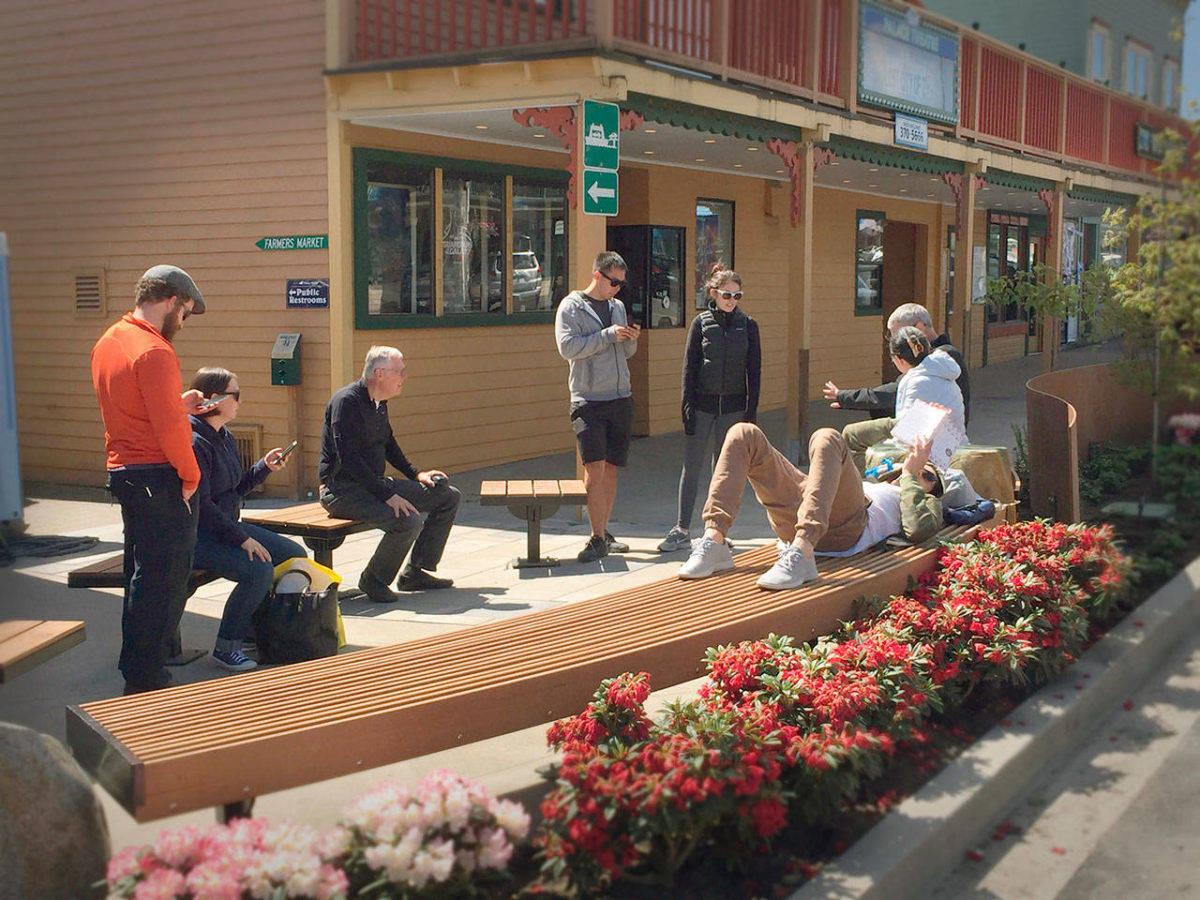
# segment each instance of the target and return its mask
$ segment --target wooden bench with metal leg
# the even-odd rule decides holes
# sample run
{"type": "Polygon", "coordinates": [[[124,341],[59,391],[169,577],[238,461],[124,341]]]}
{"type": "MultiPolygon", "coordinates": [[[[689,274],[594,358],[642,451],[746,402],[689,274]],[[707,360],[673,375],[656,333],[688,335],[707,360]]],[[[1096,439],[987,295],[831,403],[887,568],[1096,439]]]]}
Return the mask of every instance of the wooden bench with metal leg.
{"type": "Polygon", "coordinates": [[[760,590],[754,582],[775,560],[776,550],[769,546],[738,555],[734,569],[701,581],[683,581],[674,576],[611,594],[423,639],[67,708],[67,741],[78,761],[140,822],[210,806],[244,813],[256,796],[379,766],[526,728],[580,711],[601,679],[626,671],[648,671],[656,688],[677,684],[701,675],[706,647],[784,632],[803,642],[833,631],[853,616],[856,598],[897,593],[935,565],[939,541],[971,537],[976,529],[948,528],[921,546],[875,549],[851,558],[820,558],[818,580],[796,589],[776,592],[760,590]]]}
{"type": "Polygon", "coordinates": [[[585,504],[588,496],[582,480],[527,480],[483,481],[480,488],[480,503],[484,506],[506,506],[513,515],[527,523],[527,555],[512,562],[514,568],[548,567],[559,565],[558,560],[541,556],[540,548],[541,526],[542,520],[554,514],[562,504],[585,504]]]}

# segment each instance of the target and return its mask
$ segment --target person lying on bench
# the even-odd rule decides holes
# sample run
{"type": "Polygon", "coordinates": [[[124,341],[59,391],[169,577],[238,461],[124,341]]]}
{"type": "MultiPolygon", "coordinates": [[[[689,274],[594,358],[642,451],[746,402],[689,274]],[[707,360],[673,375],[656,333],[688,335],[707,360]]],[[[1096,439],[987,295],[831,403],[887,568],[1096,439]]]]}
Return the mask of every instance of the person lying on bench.
{"type": "Polygon", "coordinates": [[[795,588],[818,577],[814,552],[850,555],[857,553],[899,533],[914,543],[922,542],[942,528],[942,480],[929,461],[929,443],[921,442],[907,454],[895,483],[880,484],[863,481],[842,435],[831,427],[815,430],[809,441],[810,472],[806,475],[770,444],[760,427],[742,422],[730,428],[717,462],[703,514],[706,530],[679,572],[680,579],[700,579],[734,567],[732,552],[724,539],[736,518],[747,479],[766,511],[773,531],[787,545],[774,565],[756,581],[759,587],[770,590],[795,588]]]}
{"type": "Polygon", "coordinates": [[[230,671],[245,671],[257,667],[257,663],[245,655],[243,643],[250,630],[253,616],[273,585],[275,567],[288,559],[307,556],[302,546],[290,539],[253,524],[239,522],[243,496],[285,465],[283,449],[273,448],[249,470],[244,470],[235,439],[225,426],[237,417],[240,409],[240,387],[235,375],[222,367],[208,367],[199,369],[191,385],[208,400],[207,409],[189,416],[193,432],[192,446],[200,471],[198,531],[193,564],[237,583],[225,605],[212,658],[215,665],[230,671]]]}
{"type": "Polygon", "coordinates": [[[408,460],[395,439],[386,402],[400,394],[408,376],[403,354],[394,347],[374,346],[367,352],[362,378],[336,391],[326,408],[319,467],[321,482],[320,503],[332,517],[366,521],[385,532],[359,579],[359,587],[371,601],[385,603],[399,600],[390,587],[411,547],[412,552],[404,572],[398,578],[397,587],[408,592],[452,587],[453,580],[432,575],[440,561],[461,499],[460,492],[449,483],[446,473],[435,469],[420,471],[408,460]],[[384,476],[387,461],[405,477],[401,479],[384,476]]]}

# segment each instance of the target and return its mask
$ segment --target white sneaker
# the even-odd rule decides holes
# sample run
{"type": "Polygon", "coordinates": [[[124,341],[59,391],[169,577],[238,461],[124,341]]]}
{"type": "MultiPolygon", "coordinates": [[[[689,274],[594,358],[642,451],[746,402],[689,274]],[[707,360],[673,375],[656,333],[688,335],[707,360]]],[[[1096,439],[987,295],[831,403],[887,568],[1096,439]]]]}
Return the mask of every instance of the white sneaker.
{"type": "Polygon", "coordinates": [[[727,544],[705,537],[693,543],[691,554],[678,573],[679,578],[687,580],[705,578],[718,572],[732,569],[734,565],[732,552],[727,544]]]}
{"type": "Polygon", "coordinates": [[[819,577],[814,557],[806,556],[799,548],[789,545],[773,566],[756,581],[759,587],[769,590],[782,590],[796,588],[819,577]]]}

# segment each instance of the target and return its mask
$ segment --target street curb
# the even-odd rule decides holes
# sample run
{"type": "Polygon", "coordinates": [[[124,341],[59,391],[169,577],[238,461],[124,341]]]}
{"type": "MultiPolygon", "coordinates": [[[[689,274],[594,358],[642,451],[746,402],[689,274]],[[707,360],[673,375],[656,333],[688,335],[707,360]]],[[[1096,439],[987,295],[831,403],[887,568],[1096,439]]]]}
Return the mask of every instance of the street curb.
{"type": "Polygon", "coordinates": [[[1200,556],[1131,613],[1072,666],[1008,714],[1010,725],[996,726],[920,790],[898,806],[818,876],[791,894],[789,900],[815,900],[819,898],[897,898],[922,896],[934,880],[961,860],[966,850],[981,840],[1013,801],[1061,757],[1089,735],[1098,720],[1125,699],[1200,625],[1200,556]]]}

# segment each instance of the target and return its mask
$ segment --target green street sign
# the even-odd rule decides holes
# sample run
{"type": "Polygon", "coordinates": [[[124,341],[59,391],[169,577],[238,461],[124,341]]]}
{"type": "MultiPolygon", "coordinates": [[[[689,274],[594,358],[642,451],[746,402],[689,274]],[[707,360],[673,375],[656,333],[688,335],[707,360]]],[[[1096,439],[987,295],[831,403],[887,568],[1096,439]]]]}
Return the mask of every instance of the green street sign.
{"type": "Polygon", "coordinates": [[[583,100],[584,136],[583,164],[585,168],[605,169],[615,171],[619,168],[619,107],[614,104],[588,100],[583,100]]]}
{"type": "Polygon", "coordinates": [[[316,250],[329,248],[327,235],[294,235],[292,236],[281,236],[265,237],[255,242],[255,246],[262,250],[316,250]]]}
{"type": "Polygon", "coordinates": [[[587,214],[613,216],[618,214],[618,175],[616,171],[594,170],[587,169],[583,174],[583,211],[587,214]]]}

